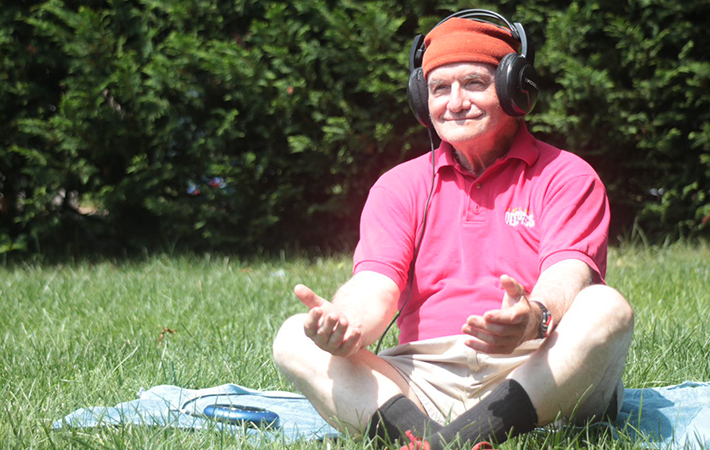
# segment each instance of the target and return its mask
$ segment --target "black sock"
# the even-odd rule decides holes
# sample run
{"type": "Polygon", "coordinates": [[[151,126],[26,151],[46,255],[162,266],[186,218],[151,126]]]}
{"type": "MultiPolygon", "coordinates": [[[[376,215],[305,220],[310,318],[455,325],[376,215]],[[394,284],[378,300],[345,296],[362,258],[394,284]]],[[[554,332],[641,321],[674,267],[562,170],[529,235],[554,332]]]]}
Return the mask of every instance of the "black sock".
{"type": "Polygon", "coordinates": [[[537,423],[537,415],[528,395],[520,384],[515,380],[507,379],[477,405],[464,413],[448,425],[439,429],[437,433],[427,439],[432,450],[438,450],[457,439],[461,445],[465,443],[474,444],[480,441],[490,441],[499,445],[510,437],[533,430],[537,423]]]}
{"type": "Polygon", "coordinates": [[[386,444],[390,444],[396,440],[404,437],[406,431],[411,431],[414,435],[419,437],[430,436],[441,429],[441,425],[431,419],[419,409],[417,405],[405,396],[400,394],[390,399],[377,410],[370,421],[369,429],[367,434],[370,439],[382,439],[386,444]]]}

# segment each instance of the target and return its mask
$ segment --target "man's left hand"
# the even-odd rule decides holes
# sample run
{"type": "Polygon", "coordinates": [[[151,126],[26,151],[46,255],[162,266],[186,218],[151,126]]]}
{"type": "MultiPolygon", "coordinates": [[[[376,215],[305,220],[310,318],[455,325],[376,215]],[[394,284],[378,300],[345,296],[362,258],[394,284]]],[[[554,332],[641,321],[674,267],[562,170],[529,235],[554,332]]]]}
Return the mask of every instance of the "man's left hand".
{"type": "Polygon", "coordinates": [[[532,339],[537,336],[536,318],[537,313],[528,300],[524,287],[511,277],[503,275],[500,279],[504,295],[501,309],[488,311],[481,316],[475,315],[469,316],[462,328],[463,333],[470,335],[472,339],[466,341],[466,345],[477,351],[489,354],[509,354],[525,340],[532,339]]]}

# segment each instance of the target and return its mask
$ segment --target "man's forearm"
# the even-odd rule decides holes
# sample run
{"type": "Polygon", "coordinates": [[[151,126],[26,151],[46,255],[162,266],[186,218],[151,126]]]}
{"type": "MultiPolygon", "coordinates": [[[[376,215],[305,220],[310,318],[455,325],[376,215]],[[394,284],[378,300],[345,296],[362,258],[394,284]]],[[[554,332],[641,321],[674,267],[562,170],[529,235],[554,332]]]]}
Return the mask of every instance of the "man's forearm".
{"type": "Polygon", "coordinates": [[[555,323],[559,322],[567,311],[575,297],[583,289],[593,283],[593,273],[591,268],[585,263],[579,260],[565,260],[551,266],[542,273],[530,296],[530,299],[540,301],[552,313],[555,323]]]}
{"type": "Polygon", "coordinates": [[[389,278],[379,273],[365,271],[356,274],[335,293],[332,302],[344,311],[352,326],[360,327],[363,337],[363,348],[375,342],[384,331],[387,325],[396,312],[399,295],[399,290],[396,284],[389,278]]]}

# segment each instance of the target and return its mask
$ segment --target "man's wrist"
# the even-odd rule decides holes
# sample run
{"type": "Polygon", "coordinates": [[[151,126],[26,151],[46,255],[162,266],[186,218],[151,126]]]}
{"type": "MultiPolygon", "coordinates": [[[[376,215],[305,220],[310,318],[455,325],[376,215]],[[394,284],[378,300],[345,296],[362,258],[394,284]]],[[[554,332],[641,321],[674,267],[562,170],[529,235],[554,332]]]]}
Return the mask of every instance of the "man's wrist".
{"type": "Polygon", "coordinates": [[[533,304],[537,306],[540,311],[539,320],[537,328],[537,335],[534,337],[537,339],[547,338],[550,334],[554,326],[554,319],[551,312],[547,308],[540,300],[530,298],[529,301],[531,305],[533,304]]]}

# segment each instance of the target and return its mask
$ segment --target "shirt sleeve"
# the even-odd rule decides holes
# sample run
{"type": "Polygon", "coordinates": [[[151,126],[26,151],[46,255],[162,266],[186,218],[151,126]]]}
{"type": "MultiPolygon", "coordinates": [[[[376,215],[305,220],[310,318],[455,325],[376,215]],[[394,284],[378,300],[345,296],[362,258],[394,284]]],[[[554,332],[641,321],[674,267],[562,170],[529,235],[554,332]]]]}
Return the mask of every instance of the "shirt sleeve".
{"type": "Polygon", "coordinates": [[[398,286],[401,292],[405,288],[408,276],[409,266],[413,254],[414,214],[411,203],[402,198],[402,195],[395,195],[379,181],[371,190],[361,216],[360,229],[360,239],[354,254],[354,273],[366,270],[378,272],[392,279],[398,286]]]}
{"type": "Polygon", "coordinates": [[[595,282],[603,284],[606,272],[608,233],[610,214],[606,190],[596,174],[583,174],[575,177],[557,186],[552,185],[545,200],[542,237],[540,247],[540,272],[556,263],[566,259],[578,259],[589,265],[595,273],[595,282]]]}

